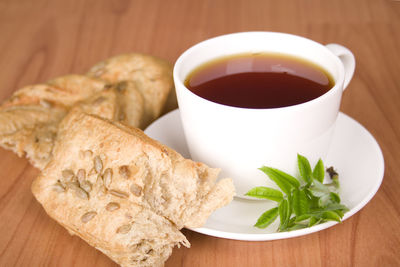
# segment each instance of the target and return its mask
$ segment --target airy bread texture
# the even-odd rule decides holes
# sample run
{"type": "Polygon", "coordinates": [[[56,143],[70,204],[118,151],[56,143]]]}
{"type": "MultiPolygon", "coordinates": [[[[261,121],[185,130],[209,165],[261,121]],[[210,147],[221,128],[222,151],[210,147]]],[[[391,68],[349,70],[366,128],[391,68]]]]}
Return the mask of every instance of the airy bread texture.
{"type": "Polygon", "coordinates": [[[232,200],[234,193],[233,182],[229,179],[223,179],[216,183],[218,170],[182,157],[179,153],[146,136],[141,130],[75,110],[67,115],[60,125],[53,158],[32,185],[33,193],[49,215],[70,231],[101,251],[122,266],[161,266],[171,253],[174,246],[191,246],[179,230],[183,227],[200,227],[215,209],[227,204],[232,200]]]}

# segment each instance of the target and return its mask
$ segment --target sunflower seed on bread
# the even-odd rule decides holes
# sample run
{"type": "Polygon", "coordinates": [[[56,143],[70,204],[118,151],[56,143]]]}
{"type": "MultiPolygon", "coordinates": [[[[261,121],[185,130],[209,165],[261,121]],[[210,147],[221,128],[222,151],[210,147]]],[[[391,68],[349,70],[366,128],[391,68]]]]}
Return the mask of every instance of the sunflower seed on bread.
{"type": "Polygon", "coordinates": [[[101,251],[121,266],[162,266],[172,252],[173,247],[183,245],[189,247],[189,243],[179,230],[183,227],[197,227],[202,225],[213,211],[231,201],[234,194],[233,182],[229,179],[223,179],[216,183],[218,169],[212,169],[201,163],[197,163],[184,158],[175,151],[146,136],[141,130],[80,112],[72,112],[61,122],[53,158],[32,185],[32,191],[49,215],[70,231],[101,251]],[[58,177],[62,170],[70,170],[76,174],[81,170],[85,170],[87,180],[91,185],[91,191],[87,193],[88,198],[83,199],[76,194],[79,183],[73,185],[71,190],[63,191],[60,186],[54,191],[54,184],[58,183],[58,177]],[[102,173],[90,172],[94,167],[94,158],[104,155],[101,159],[102,168],[96,168],[102,173]],[[94,153],[88,159],[78,156],[88,149],[94,153]],[[107,177],[112,175],[112,182],[107,182],[108,187],[105,186],[104,179],[105,172],[107,177]],[[121,165],[124,174],[127,169],[131,170],[128,176],[120,174],[121,165]]]}

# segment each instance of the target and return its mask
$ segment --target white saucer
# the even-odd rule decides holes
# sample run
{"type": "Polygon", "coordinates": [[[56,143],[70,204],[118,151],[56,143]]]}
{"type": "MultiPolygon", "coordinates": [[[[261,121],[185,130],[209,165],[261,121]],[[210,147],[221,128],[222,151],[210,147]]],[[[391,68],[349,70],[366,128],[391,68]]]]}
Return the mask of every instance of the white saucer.
{"type": "MultiPolygon", "coordinates": [[[[360,123],[340,112],[338,119],[332,145],[325,164],[327,166],[334,166],[338,172],[341,185],[340,195],[343,203],[349,207],[350,211],[345,214],[343,221],[356,213],[370,201],[377,191],[382,181],[384,172],[384,160],[380,147],[372,135],[360,123]]],[[[299,236],[319,231],[335,225],[337,222],[330,222],[303,229],[290,232],[276,232],[279,222],[277,221],[264,230],[253,227],[259,216],[275,204],[271,201],[247,200],[235,198],[230,204],[214,212],[202,228],[196,228],[190,230],[212,236],[237,240],[258,241],[272,240],[299,236]]],[[[180,119],[179,110],[174,110],[157,120],[145,130],[146,134],[181,153],[185,158],[190,158],[185,139],[180,119]]]]}

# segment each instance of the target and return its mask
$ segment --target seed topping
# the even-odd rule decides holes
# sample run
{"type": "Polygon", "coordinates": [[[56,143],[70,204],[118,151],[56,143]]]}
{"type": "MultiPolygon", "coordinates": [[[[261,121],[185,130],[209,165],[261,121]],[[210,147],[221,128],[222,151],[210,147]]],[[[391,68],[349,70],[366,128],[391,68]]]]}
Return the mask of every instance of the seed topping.
{"type": "Polygon", "coordinates": [[[87,192],[90,192],[92,190],[92,186],[90,182],[88,181],[83,181],[80,185],[81,188],[87,192]]]}
{"type": "Polygon", "coordinates": [[[75,183],[71,182],[73,183],[68,183],[68,187],[73,190],[76,196],[82,199],[87,200],[89,199],[89,196],[87,192],[81,188],[75,183]]]}
{"type": "Polygon", "coordinates": [[[100,157],[101,156],[96,156],[94,159],[94,168],[97,173],[101,173],[101,172],[103,168],[103,163],[100,157]]]}
{"type": "Polygon", "coordinates": [[[81,184],[85,181],[86,177],[86,173],[85,169],[79,169],[76,176],[77,176],[77,178],[80,184],[81,184]]]}
{"type": "Polygon", "coordinates": [[[127,198],[130,196],[126,193],[118,190],[109,190],[109,193],[117,197],[123,198],[127,198]]]}
{"type": "Polygon", "coordinates": [[[127,234],[131,229],[131,225],[129,224],[125,224],[127,225],[123,225],[118,228],[116,232],[120,234],[127,234]]]}
{"type": "Polygon", "coordinates": [[[132,194],[138,197],[140,196],[142,192],[142,188],[136,184],[134,183],[130,186],[130,190],[132,194]]]}
{"type": "Polygon", "coordinates": [[[115,202],[111,202],[107,204],[106,209],[106,210],[111,212],[119,209],[120,207],[121,206],[117,203],[115,202]]]}
{"type": "Polygon", "coordinates": [[[89,211],[91,212],[88,212],[82,215],[81,220],[84,223],[86,223],[93,219],[97,214],[97,212],[93,211],[89,211]]]}
{"type": "Polygon", "coordinates": [[[103,179],[104,185],[105,187],[109,188],[110,184],[111,185],[113,173],[111,168],[107,168],[104,173],[103,175],[103,179]]]}

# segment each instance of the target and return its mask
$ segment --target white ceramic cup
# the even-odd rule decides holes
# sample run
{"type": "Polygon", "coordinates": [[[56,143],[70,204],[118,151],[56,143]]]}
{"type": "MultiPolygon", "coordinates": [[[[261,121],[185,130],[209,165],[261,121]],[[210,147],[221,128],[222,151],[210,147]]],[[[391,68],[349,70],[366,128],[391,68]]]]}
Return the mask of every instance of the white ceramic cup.
{"type": "Polygon", "coordinates": [[[329,44],[325,46],[311,40],[290,34],[270,32],[244,32],[220,36],[198,43],[184,52],[175,63],[173,74],[181,117],[183,127],[188,147],[193,160],[203,162],[212,167],[221,168],[221,177],[232,177],[236,188],[237,197],[243,197],[246,192],[256,186],[275,186],[258,168],[264,165],[280,169],[293,175],[297,175],[297,154],[299,153],[309,158],[312,165],[316,163],[319,158],[326,159],[339,110],[342,94],[353,76],[355,65],[354,55],[346,48],[337,44],[329,44]],[[328,92],[313,100],[297,105],[279,108],[261,109],[241,108],[219,104],[200,97],[190,91],[184,84],[185,79],[191,71],[200,65],[216,58],[248,52],[255,53],[271,52],[287,54],[302,58],[317,64],[330,73],[334,80],[335,84],[328,92]]]}

